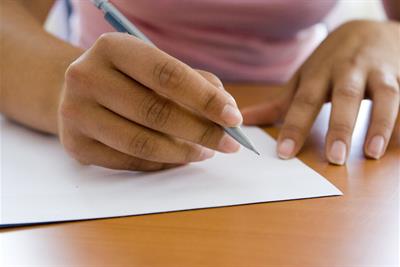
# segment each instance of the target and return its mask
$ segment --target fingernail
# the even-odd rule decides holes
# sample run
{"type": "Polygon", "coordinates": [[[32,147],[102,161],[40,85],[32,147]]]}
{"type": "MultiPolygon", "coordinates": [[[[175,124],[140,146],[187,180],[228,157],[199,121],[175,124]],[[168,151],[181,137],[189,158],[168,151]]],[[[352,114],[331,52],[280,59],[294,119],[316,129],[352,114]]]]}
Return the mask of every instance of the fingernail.
{"type": "Polygon", "coordinates": [[[236,107],[237,107],[237,103],[233,96],[231,95],[227,92],[226,93],[227,97],[228,95],[229,100],[233,106],[234,105],[236,107]]]}
{"type": "Polygon", "coordinates": [[[382,156],[385,142],[383,136],[377,135],[378,136],[374,136],[371,140],[368,147],[368,151],[367,151],[369,156],[375,159],[379,159],[382,156]]]}
{"type": "Polygon", "coordinates": [[[223,152],[228,153],[232,153],[238,151],[241,145],[232,138],[226,134],[222,137],[222,138],[220,142],[219,141],[218,149],[223,152]]]}
{"type": "Polygon", "coordinates": [[[346,149],[347,151],[346,145],[345,143],[339,140],[335,141],[334,141],[331,147],[329,155],[330,159],[329,160],[331,163],[339,165],[343,165],[345,163],[346,155],[346,149]]]}
{"type": "Polygon", "coordinates": [[[294,151],[295,147],[295,141],[291,139],[287,138],[288,139],[285,139],[281,142],[278,145],[278,156],[283,159],[288,159],[293,156],[292,155],[294,151]]]}
{"type": "Polygon", "coordinates": [[[239,110],[235,107],[230,104],[226,104],[222,112],[222,118],[228,126],[229,125],[233,126],[240,125],[242,122],[242,116],[239,110]]]}
{"type": "Polygon", "coordinates": [[[202,148],[201,154],[200,154],[199,158],[200,162],[202,160],[208,159],[214,156],[215,155],[215,151],[207,148],[202,148]]]}
{"type": "Polygon", "coordinates": [[[236,106],[234,107],[237,107],[237,103],[235,99],[234,100],[233,96],[230,95],[229,98],[232,104],[236,106]]]}

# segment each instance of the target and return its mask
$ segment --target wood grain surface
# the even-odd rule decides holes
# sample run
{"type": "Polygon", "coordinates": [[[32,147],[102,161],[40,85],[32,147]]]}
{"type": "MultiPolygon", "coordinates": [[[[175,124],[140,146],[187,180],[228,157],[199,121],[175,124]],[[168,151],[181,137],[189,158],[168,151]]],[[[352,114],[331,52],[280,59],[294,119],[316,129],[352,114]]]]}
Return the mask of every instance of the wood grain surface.
{"type": "MultiPolygon", "coordinates": [[[[362,152],[363,141],[368,123],[370,104],[366,100],[362,107],[353,140],[352,151],[347,165],[338,167],[328,164],[324,157],[324,139],[329,116],[329,105],[324,107],[313,128],[311,135],[299,157],[303,162],[324,176],[343,192],[344,196],[227,207],[110,219],[43,225],[4,229],[0,231],[0,252],[2,266],[144,266],[148,267],[169,266],[208,266],[212,267],[235,266],[253,267],[264,266],[350,267],[357,266],[399,266],[399,181],[400,139],[398,133],[394,135],[386,155],[379,161],[365,159],[362,152]]],[[[275,95],[280,88],[270,86],[244,85],[227,86],[242,106],[253,104],[275,95]]],[[[266,131],[276,138],[279,129],[270,126],[266,131]]]]}

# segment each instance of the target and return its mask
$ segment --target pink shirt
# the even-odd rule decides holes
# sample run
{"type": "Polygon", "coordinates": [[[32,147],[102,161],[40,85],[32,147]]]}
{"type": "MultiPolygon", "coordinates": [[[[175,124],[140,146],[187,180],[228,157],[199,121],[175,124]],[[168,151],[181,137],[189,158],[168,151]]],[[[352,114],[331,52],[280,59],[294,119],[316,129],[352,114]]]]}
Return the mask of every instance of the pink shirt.
{"type": "MultiPolygon", "coordinates": [[[[225,81],[280,82],[287,80],[322,40],[326,35],[326,29],[319,23],[329,12],[335,4],[337,0],[166,0],[162,1],[138,0],[110,0],[113,4],[152,40],[158,47],[193,67],[210,71],[216,74],[225,81]]],[[[85,48],[89,48],[100,34],[114,30],[104,19],[102,12],[94,7],[89,0],[73,0],[73,5],[78,19],[73,28],[76,43],[85,48]]]]}

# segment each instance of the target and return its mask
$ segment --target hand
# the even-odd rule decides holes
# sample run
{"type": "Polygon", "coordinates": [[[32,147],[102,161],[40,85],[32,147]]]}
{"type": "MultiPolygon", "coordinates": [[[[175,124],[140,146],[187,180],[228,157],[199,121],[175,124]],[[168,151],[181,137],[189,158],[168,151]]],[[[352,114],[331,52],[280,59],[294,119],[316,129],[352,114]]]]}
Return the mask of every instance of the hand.
{"type": "Polygon", "coordinates": [[[216,125],[233,126],[241,124],[242,118],[234,100],[223,88],[222,84],[218,78],[210,73],[194,70],[156,48],[151,47],[130,35],[118,33],[109,33],[99,38],[96,43],[71,65],[65,73],[65,84],[59,106],[59,133],[61,141],[67,151],[76,159],[84,164],[92,164],[115,169],[141,170],[146,171],[167,168],[212,157],[215,149],[222,152],[236,152],[239,148],[239,144],[226,134],[221,127],[216,125]]]}
{"type": "Polygon", "coordinates": [[[378,159],[384,154],[393,130],[399,110],[400,54],[400,24],[392,22],[353,21],[343,25],[331,34],[316,50],[302,66],[287,85],[279,98],[268,101],[262,105],[243,110],[244,121],[248,124],[267,124],[275,122],[286,114],[278,140],[277,154],[284,159],[291,158],[299,152],[323,103],[330,100],[332,105],[328,132],[326,138],[326,156],[331,163],[340,165],[345,163],[351,146],[351,138],[361,101],[365,97],[371,98],[373,102],[372,116],[365,142],[365,155],[374,159],[378,159]]]}

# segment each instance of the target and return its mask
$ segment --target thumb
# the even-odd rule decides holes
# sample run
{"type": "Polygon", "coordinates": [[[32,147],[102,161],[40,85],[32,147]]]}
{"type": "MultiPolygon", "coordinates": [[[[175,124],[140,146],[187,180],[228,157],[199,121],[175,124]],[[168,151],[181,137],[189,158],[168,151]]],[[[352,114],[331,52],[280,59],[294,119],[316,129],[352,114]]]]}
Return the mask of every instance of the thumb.
{"type": "Polygon", "coordinates": [[[249,125],[264,125],[271,124],[275,122],[281,118],[285,112],[287,108],[287,104],[284,103],[288,102],[283,99],[275,99],[273,100],[268,100],[262,104],[245,108],[241,110],[244,124],[249,125]]]}

